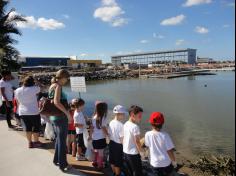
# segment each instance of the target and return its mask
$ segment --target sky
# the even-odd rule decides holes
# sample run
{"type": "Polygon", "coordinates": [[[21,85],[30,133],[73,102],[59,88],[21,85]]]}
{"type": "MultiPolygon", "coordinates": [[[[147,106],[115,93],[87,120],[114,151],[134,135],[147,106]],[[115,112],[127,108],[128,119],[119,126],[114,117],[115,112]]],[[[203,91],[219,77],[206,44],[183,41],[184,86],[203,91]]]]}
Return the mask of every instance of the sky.
{"type": "Polygon", "coordinates": [[[169,50],[187,48],[192,48],[197,49],[197,56],[202,57],[209,57],[218,60],[230,60],[235,59],[235,0],[10,0],[9,9],[14,7],[17,10],[11,15],[18,14],[23,15],[28,23],[16,23],[22,32],[22,36],[13,36],[20,42],[15,46],[23,56],[76,56],[80,59],[101,59],[105,62],[110,62],[112,55],[143,52],[169,50]]]}

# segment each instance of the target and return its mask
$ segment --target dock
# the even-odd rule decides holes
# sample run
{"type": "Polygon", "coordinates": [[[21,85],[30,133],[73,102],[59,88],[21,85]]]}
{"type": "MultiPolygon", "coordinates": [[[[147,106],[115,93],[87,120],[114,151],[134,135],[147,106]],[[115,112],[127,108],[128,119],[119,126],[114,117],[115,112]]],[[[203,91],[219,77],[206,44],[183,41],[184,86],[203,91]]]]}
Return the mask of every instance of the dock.
{"type": "Polygon", "coordinates": [[[192,76],[201,75],[216,75],[216,73],[213,73],[208,70],[192,70],[190,71],[186,71],[176,72],[165,74],[154,74],[144,75],[140,75],[140,77],[145,79],[150,78],[165,79],[170,79],[182,77],[192,76]]]}

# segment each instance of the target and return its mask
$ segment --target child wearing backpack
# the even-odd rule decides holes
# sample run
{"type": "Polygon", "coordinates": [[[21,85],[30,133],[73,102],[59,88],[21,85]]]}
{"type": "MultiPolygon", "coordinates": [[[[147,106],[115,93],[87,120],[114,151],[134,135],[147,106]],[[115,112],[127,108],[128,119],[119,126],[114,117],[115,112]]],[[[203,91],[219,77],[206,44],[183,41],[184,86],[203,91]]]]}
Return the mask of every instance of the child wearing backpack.
{"type": "Polygon", "coordinates": [[[145,136],[145,146],[149,147],[150,151],[150,164],[155,175],[166,176],[170,176],[174,174],[175,172],[174,167],[177,167],[177,165],[174,153],[174,149],[175,147],[170,137],[166,132],[162,131],[162,129],[164,122],[164,116],[162,113],[158,112],[153,112],[150,116],[150,123],[152,127],[152,130],[146,133],[145,136]]]}

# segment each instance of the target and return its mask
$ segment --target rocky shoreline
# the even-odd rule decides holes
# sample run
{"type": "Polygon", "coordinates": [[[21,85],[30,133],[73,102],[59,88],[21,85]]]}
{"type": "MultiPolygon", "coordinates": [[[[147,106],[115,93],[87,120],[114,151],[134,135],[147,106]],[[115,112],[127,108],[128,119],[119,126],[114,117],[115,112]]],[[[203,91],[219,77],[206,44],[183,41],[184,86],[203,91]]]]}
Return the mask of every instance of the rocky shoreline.
{"type": "MultiPolygon", "coordinates": [[[[84,72],[78,71],[70,71],[70,75],[73,76],[84,76],[86,81],[108,80],[124,79],[137,78],[139,77],[139,72],[134,70],[135,71],[127,70],[111,70],[105,69],[107,70],[93,71],[88,71],[84,72]]],[[[21,72],[23,73],[19,73],[20,79],[20,80],[26,76],[28,75],[32,75],[41,83],[45,85],[49,85],[52,78],[55,74],[57,72],[21,72]]]]}

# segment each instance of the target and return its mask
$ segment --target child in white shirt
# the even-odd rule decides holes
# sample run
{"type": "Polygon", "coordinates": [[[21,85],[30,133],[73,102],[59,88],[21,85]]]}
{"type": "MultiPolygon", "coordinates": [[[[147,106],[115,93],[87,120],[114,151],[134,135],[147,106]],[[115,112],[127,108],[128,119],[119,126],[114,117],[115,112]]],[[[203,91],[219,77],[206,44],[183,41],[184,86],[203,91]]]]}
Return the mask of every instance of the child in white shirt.
{"type": "Polygon", "coordinates": [[[134,105],[130,107],[129,112],[129,117],[130,115],[129,121],[126,122],[124,126],[124,130],[123,149],[125,161],[127,164],[132,170],[133,176],[143,176],[142,167],[142,163],[140,154],[142,151],[140,140],[140,135],[141,135],[139,127],[137,124],[141,122],[143,109],[141,107],[134,105]]]}
{"type": "Polygon", "coordinates": [[[94,150],[94,158],[93,165],[94,167],[98,167],[99,169],[103,169],[104,167],[104,163],[103,159],[104,153],[104,149],[105,149],[107,145],[106,140],[106,136],[108,136],[107,123],[107,117],[108,105],[104,102],[97,102],[96,104],[94,116],[92,120],[92,129],[90,130],[92,134],[92,143],[94,150]]]}
{"type": "Polygon", "coordinates": [[[123,164],[123,144],[124,130],[123,126],[124,126],[121,121],[124,119],[125,115],[127,112],[123,106],[119,105],[118,105],[114,107],[113,112],[115,115],[114,119],[109,123],[109,126],[108,131],[110,139],[109,148],[109,160],[113,171],[115,176],[120,176],[121,172],[121,168],[123,164]]]}
{"type": "Polygon", "coordinates": [[[158,112],[155,112],[151,114],[150,118],[150,122],[152,126],[153,129],[145,134],[145,144],[150,150],[150,163],[152,167],[153,171],[155,175],[167,176],[171,175],[175,172],[174,169],[177,165],[174,154],[174,149],[175,147],[169,135],[161,130],[164,123],[164,117],[162,113],[158,112]]]}
{"type": "Polygon", "coordinates": [[[86,118],[84,116],[83,111],[85,103],[86,102],[82,99],[75,99],[72,103],[75,109],[73,118],[74,120],[74,124],[76,128],[76,133],[77,151],[76,159],[77,161],[81,160],[85,160],[84,154],[85,156],[86,148],[84,142],[84,138],[83,134],[85,129],[86,131],[86,118]]]}

